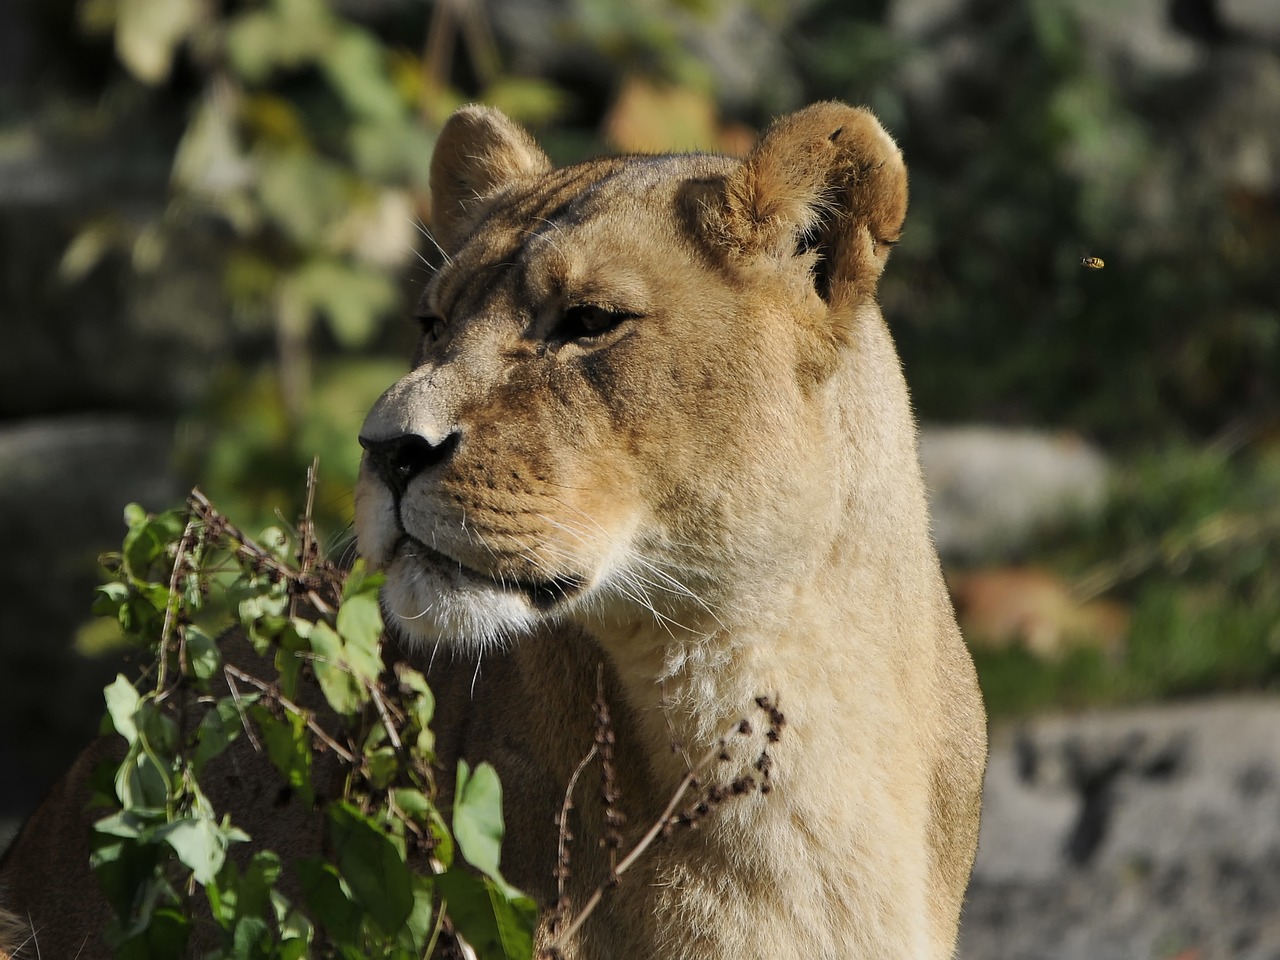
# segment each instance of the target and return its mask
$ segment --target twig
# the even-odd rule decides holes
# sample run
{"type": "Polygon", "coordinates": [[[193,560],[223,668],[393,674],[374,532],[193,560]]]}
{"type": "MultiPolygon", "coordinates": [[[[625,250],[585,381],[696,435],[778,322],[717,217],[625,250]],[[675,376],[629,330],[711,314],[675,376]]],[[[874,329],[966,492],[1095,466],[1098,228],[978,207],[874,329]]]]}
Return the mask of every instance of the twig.
{"type": "Polygon", "coordinates": [[[605,830],[602,841],[609,852],[610,881],[616,883],[617,852],[622,844],[621,829],[625,826],[626,818],[618,808],[617,803],[621,796],[617,783],[614,755],[615,736],[609,707],[604,695],[603,682],[604,664],[600,663],[597,668],[597,695],[594,703],[595,719],[594,739],[600,759],[601,779],[601,797],[604,807],[605,830]]]}
{"type": "Polygon", "coordinates": [[[568,826],[568,816],[573,807],[572,797],[578,780],[586,767],[597,754],[599,748],[594,744],[578,764],[568,782],[558,821],[558,839],[556,875],[558,896],[552,923],[552,935],[556,935],[558,924],[562,921],[568,905],[566,882],[570,874],[569,865],[570,861],[569,844],[573,838],[568,826]]]}
{"type": "Polygon", "coordinates": [[[250,742],[254,748],[255,752],[262,753],[262,747],[255,734],[246,714],[234,677],[229,673],[233,669],[228,666],[224,666],[224,671],[232,697],[242,722],[242,726],[250,742]]]}
{"type": "Polygon", "coordinates": [[[749,735],[751,731],[750,723],[744,719],[736,723],[697,760],[677,786],[661,815],[611,872],[609,880],[595,889],[563,934],[557,937],[549,949],[558,951],[571,939],[602,900],[607,889],[616,886],[617,882],[664,832],[676,822],[675,812],[685,794],[697,781],[699,774],[714,761],[724,758],[729,736],[736,734],[749,735]]]}
{"type": "Polygon", "coordinates": [[[327,746],[346,763],[355,764],[355,756],[339,744],[316,722],[311,711],[301,707],[285,697],[269,684],[230,665],[225,665],[223,670],[232,676],[251,684],[267,694],[284,708],[304,720],[308,728],[327,746]]]}
{"type": "MultiPolygon", "coordinates": [[[[178,583],[196,527],[196,517],[189,516],[176,551],[169,582],[167,599],[159,646],[157,682],[157,691],[164,691],[167,674],[167,654],[171,638],[176,611],[179,604],[178,583]]],[[[185,657],[185,642],[180,657],[180,670],[186,670],[181,662],[185,657]]]]}
{"type": "Polygon", "coordinates": [[[403,746],[378,686],[376,683],[365,681],[365,685],[376,708],[382,720],[385,729],[392,744],[397,751],[403,750],[403,746]]]}

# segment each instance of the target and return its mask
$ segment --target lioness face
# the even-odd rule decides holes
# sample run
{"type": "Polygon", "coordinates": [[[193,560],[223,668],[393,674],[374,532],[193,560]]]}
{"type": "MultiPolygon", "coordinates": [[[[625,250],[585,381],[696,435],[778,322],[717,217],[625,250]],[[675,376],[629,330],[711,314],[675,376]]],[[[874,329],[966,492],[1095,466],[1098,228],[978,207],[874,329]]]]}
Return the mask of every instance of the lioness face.
{"type": "MultiPolygon", "coordinates": [[[[553,173],[511,192],[435,277],[421,303],[423,335],[415,368],[380,399],[362,430],[367,451],[357,496],[359,541],[365,557],[387,571],[386,606],[391,619],[409,638],[490,640],[517,633],[541,616],[577,611],[619,626],[655,618],[675,629],[697,629],[711,614],[731,556],[742,562],[766,542],[776,551],[782,519],[773,507],[792,500],[812,479],[796,471],[804,410],[796,371],[795,337],[751,299],[751,283],[717,269],[681,225],[679,189],[694,172],[686,160],[640,161],[553,173]]],[[[700,160],[703,176],[721,164],[700,160]]]]}
{"type": "Polygon", "coordinates": [[[602,640],[714,630],[718,610],[795,573],[828,542],[823,526],[839,486],[830,466],[821,367],[833,348],[821,321],[829,309],[812,282],[813,255],[736,259],[702,216],[742,164],[715,157],[614,158],[554,171],[524,133],[486,111],[482,131],[445,129],[432,173],[437,235],[448,258],[422,296],[419,317],[423,331],[413,369],[378,400],[361,431],[365,454],[356,496],[356,526],[361,555],[386,573],[384,610],[390,626],[408,639],[486,644],[517,636],[545,617],[574,618],[602,640]]]}

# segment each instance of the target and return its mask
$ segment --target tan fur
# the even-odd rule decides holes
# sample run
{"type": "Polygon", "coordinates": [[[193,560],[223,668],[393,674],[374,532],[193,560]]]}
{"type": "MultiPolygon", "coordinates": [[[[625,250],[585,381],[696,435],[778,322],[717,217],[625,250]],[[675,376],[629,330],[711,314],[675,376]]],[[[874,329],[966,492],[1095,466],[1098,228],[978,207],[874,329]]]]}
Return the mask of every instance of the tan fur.
{"type": "MultiPolygon", "coordinates": [[[[432,171],[434,229],[449,259],[423,296],[425,336],[414,369],[377,402],[361,433],[369,449],[356,495],[360,552],[388,575],[383,608],[409,659],[431,662],[444,771],[460,756],[497,765],[507,794],[503,872],[547,906],[555,899],[555,817],[572,771],[590,746],[598,664],[613,708],[627,844],[658,815],[686,768],[671,738],[697,756],[743,716],[756,723],[712,775],[724,782],[748,773],[764,744],[755,697],[775,697],[788,721],[773,754],[772,790],[729,801],[698,827],[655,846],[607,897],[564,953],[582,960],[949,958],[976,844],[986,723],[971,662],[957,629],[928,531],[913,419],[895,351],[873,294],[906,209],[906,173],[896,147],[869,112],[827,102],[781,119],[744,161],[708,156],[610,158],[555,171],[528,135],[492,109],[464,107],[442,131],[432,171]],[[587,304],[611,321],[589,338],[571,323],[587,304]]],[[[577,907],[607,874],[598,788],[589,774],[579,786],[570,896],[577,907]]],[[[237,795],[229,805],[257,840],[278,844],[283,830],[267,803],[237,795]]],[[[22,884],[6,860],[0,881],[22,884]]],[[[26,830],[18,847],[41,847],[26,830]]]]}

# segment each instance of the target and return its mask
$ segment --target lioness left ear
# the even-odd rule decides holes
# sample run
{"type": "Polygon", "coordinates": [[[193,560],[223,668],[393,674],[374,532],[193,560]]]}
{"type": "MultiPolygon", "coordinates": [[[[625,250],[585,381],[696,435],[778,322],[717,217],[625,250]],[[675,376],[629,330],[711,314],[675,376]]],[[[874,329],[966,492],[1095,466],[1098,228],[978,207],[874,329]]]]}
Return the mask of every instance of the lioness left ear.
{"type": "Polygon", "coordinates": [[[443,126],[432,158],[429,181],[432,200],[431,221],[435,238],[448,255],[456,252],[481,219],[487,206],[485,200],[516,181],[544,173],[551,169],[551,163],[529,133],[497,109],[473,104],[458,109],[443,126]]]}
{"type": "Polygon", "coordinates": [[[724,241],[743,254],[809,259],[816,292],[833,307],[852,307],[873,297],[891,246],[898,239],[907,207],[907,174],[899,149],[871,112],[835,102],[817,104],[778,119],[726,183],[720,204],[710,206],[711,225],[724,241]]]}

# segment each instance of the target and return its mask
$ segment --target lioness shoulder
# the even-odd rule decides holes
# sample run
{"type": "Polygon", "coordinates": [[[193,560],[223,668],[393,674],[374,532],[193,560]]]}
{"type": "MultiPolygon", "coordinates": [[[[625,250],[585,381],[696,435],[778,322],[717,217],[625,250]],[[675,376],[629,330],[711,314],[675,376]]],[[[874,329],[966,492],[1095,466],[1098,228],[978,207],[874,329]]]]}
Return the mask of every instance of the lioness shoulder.
{"type": "MultiPolygon", "coordinates": [[[[906,172],[898,149],[869,111],[824,102],[778,120],[745,160],[702,155],[617,157],[556,169],[529,135],[492,108],[464,107],[444,127],[431,168],[433,230],[446,257],[417,310],[424,331],[410,372],[377,401],[365,424],[355,526],[362,555],[385,572],[384,617],[408,657],[432,663],[443,769],[460,756],[497,765],[507,798],[503,872],[548,907],[558,898],[555,818],[574,770],[590,747],[598,682],[612,706],[624,847],[658,817],[688,768],[764,700],[786,715],[782,731],[757,721],[729,741],[709,776],[724,787],[769,779],[651,848],[560,950],[571,958],[949,958],[976,845],[986,725],[970,657],[960,638],[930,538],[909,398],[875,290],[906,211],[906,172]]],[[[610,874],[608,852],[579,842],[566,888],[572,911],[610,874]]],[[[578,788],[576,834],[595,838],[611,827],[596,790],[578,788]]],[[[9,902],[53,924],[41,904],[25,901],[5,862],[9,902]]],[[[253,836],[273,845],[269,814],[253,836]]]]}

